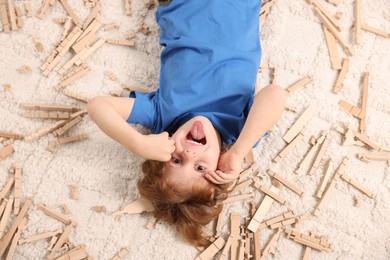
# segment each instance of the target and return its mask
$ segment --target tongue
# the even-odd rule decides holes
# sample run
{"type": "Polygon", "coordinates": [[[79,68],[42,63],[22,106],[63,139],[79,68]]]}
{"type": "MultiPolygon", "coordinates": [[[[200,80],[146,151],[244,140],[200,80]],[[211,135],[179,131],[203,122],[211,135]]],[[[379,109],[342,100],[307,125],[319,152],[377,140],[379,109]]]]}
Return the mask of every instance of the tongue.
{"type": "Polygon", "coordinates": [[[204,138],[205,137],[202,123],[199,121],[195,121],[192,126],[191,131],[191,135],[194,140],[198,141],[204,138]]]}

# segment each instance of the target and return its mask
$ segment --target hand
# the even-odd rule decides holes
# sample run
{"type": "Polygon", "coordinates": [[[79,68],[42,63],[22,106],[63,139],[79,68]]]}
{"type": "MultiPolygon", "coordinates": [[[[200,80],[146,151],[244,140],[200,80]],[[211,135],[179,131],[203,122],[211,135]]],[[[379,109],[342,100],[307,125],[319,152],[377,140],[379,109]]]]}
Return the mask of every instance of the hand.
{"type": "Polygon", "coordinates": [[[242,158],[237,155],[234,151],[230,149],[230,150],[225,153],[221,154],[218,165],[218,169],[214,172],[207,173],[205,176],[207,179],[216,184],[225,184],[230,182],[238,178],[240,171],[241,173],[241,168],[242,158]]]}
{"type": "Polygon", "coordinates": [[[143,135],[140,141],[140,145],[138,145],[139,149],[135,153],[140,156],[146,159],[155,160],[165,162],[171,160],[171,155],[175,150],[175,141],[169,137],[168,132],[163,132],[159,134],[155,134],[143,135]]]}

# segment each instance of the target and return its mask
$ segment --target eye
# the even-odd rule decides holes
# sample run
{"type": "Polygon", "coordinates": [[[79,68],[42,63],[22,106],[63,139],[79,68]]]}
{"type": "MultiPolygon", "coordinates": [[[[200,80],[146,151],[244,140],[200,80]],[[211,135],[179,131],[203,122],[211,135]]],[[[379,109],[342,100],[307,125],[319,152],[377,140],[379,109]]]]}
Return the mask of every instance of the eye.
{"type": "Polygon", "coordinates": [[[171,161],[175,164],[181,164],[182,161],[180,159],[176,158],[172,158],[171,161]]]}
{"type": "Polygon", "coordinates": [[[205,171],[206,169],[207,168],[201,165],[196,165],[195,167],[197,171],[205,171]]]}

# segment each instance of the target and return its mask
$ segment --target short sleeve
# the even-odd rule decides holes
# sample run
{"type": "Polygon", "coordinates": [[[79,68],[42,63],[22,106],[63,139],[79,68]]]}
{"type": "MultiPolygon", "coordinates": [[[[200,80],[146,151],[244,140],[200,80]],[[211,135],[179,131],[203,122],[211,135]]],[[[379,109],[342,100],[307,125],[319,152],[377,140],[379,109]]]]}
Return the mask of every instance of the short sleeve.
{"type": "Polygon", "coordinates": [[[127,121],[128,123],[139,124],[150,129],[154,129],[156,110],[156,92],[145,93],[137,91],[132,91],[128,97],[135,98],[135,101],[130,115],[127,121]]]}

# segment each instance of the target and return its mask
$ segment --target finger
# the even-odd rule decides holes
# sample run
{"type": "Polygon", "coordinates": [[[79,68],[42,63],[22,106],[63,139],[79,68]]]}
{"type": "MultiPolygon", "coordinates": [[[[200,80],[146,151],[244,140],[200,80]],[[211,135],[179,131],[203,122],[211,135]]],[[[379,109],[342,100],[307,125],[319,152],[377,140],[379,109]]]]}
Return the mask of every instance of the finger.
{"type": "Polygon", "coordinates": [[[208,172],[208,173],[212,178],[218,182],[220,183],[218,184],[224,183],[225,180],[218,175],[217,173],[213,172],[208,172]]]}
{"type": "Polygon", "coordinates": [[[222,184],[222,183],[213,178],[214,177],[209,174],[205,174],[205,177],[210,181],[215,184],[222,184]]]}
{"type": "Polygon", "coordinates": [[[232,180],[236,179],[236,176],[234,174],[230,173],[225,173],[219,170],[217,170],[216,173],[219,177],[225,180],[232,180]]]}

